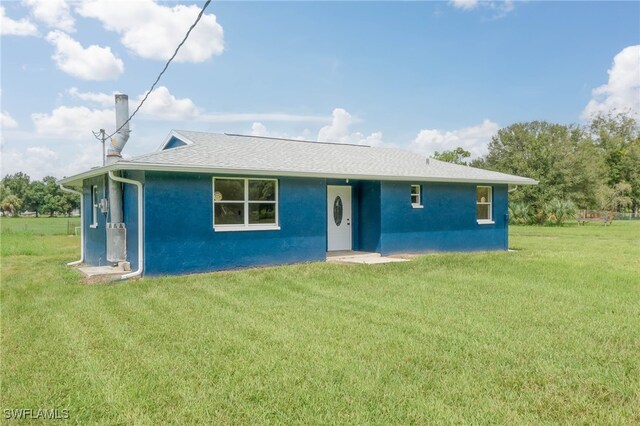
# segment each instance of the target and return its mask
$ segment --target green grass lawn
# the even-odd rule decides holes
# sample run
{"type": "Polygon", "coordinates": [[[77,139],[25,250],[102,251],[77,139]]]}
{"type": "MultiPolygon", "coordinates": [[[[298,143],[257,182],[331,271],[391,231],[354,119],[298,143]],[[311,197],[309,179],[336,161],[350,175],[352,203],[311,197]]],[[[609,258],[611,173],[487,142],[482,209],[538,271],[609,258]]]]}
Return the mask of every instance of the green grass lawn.
{"type": "Polygon", "coordinates": [[[73,235],[76,227],[80,225],[80,217],[42,217],[38,218],[30,217],[2,217],[0,221],[0,226],[2,235],[14,233],[33,235],[73,235]]]}
{"type": "Polygon", "coordinates": [[[381,423],[405,424],[460,423],[525,423],[640,424],[640,222],[615,222],[612,226],[512,227],[510,244],[517,252],[428,255],[410,262],[379,265],[310,264],[233,272],[151,279],[108,285],[84,285],[76,271],[65,267],[64,262],[77,259],[79,238],[65,235],[36,236],[14,230],[2,234],[1,338],[1,408],[68,408],[72,423],[134,424],[381,423]]]}

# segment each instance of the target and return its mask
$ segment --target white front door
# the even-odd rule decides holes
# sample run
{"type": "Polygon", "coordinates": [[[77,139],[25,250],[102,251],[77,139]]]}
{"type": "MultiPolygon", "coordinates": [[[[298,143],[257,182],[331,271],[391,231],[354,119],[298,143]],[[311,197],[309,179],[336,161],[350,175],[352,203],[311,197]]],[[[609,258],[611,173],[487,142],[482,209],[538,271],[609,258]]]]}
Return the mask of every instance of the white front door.
{"type": "Polygon", "coordinates": [[[351,186],[337,186],[327,185],[327,225],[328,251],[347,250],[352,250],[352,239],[351,214],[352,210],[351,197],[351,186]]]}

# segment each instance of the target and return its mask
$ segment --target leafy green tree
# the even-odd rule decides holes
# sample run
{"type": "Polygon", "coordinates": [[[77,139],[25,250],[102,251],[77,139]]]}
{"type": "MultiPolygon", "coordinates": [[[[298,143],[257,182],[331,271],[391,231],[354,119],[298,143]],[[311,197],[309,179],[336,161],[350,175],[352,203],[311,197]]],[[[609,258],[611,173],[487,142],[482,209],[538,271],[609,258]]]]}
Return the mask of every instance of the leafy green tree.
{"type": "Polygon", "coordinates": [[[632,190],[631,185],[625,182],[616,184],[612,187],[604,186],[601,187],[598,193],[600,204],[600,209],[613,212],[614,211],[619,211],[622,209],[631,205],[633,201],[630,195],[632,190]]]}
{"type": "Polygon", "coordinates": [[[630,144],[625,151],[622,168],[628,171],[626,177],[626,181],[630,186],[631,209],[636,213],[640,213],[640,138],[638,138],[630,144]]]}
{"type": "Polygon", "coordinates": [[[484,169],[490,169],[490,168],[487,163],[485,158],[481,157],[473,159],[468,164],[472,167],[484,169]]]}
{"type": "MultiPolygon", "coordinates": [[[[10,189],[4,184],[4,180],[0,181],[0,203],[1,205],[5,199],[10,195],[13,195],[10,189]]],[[[0,211],[0,215],[4,216],[6,210],[0,205],[0,211]]]]}
{"type": "Polygon", "coordinates": [[[60,213],[64,213],[68,216],[71,216],[72,212],[80,207],[80,198],[78,195],[66,192],[61,192],[60,209],[60,213]]]}
{"type": "Polygon", "coordinates": [[[19,172],[12,175],[6,175],[2,180],[3,186],[10,190],[12,194],[19,198],[19,199],[24,200],[29,186],[30,181],[30,177],[26,174],[22,172],[19,172]]]}
{"type": "Polygon", "coordinates": [[[539,181],[539,185],[522,187],[510,195],[511,201],[522,201],[532,206],[537,212],[543,212],[546,204],[555,198],[571,200],[583,208],[593,208],[597,203],[597,190],[605,181],[605,164],[583,129],[577,127],[538,121],[523,123],[517,123],[502,129],[491,140],[487,155],[480,164],[486,168],[506,173],[530,177],[539,181]]]}
{"type": "Polygon", "coordinates": [[[606,114],[602,113],[593,117],[589,126],[593,142],[606,164],[608,186],[613,189],[617,184],[628,183],[631,187],[630,191],[631,205],[636,213],[640,208],[640,128],[638,122],[628,113],[610,112],[606,114]]]}
{"type": "Polygon", "coordinates": [[[34,211],[36,214],[37,218],[42,211],[43,206],[45,202],[45,198],[47,194],[45,184],[40,181],[34,181],[30,183],[30,184],[28,189],[26,193],[25,202],[25,206],[27,210],[34,211]]]}
{"type": "Polygon", "coordinates": [[[588,209],[596,207],[598,203],[598,190],[606,181],[606,164],[593,144],[584,128],[574,126],[570,126],[570,139],[562,142],[558,147],[559,151],[554,157],[556,161],[549,175],[550,184],[556,186],[561,197],[571,201],[581,208],[588,209]]]}
{"type": "Polygon", "coordinates": [[[623,113],[610,113],[601,113],[593,117],[590,123],[590,130],[593,136],[594,142],[601,150],[605,158],[608,168],[608,183],[612,186],[619,182],[627,180],[628,170],[624,170],[624,163],[623,159],[626,153],[626,149],[639,137],[637,124],[631,116],[623,113]]]}
{"type": "Polygon", "coordinates": [[[471,153],[465,150],[461,147],[457,147],[456,149],[447,151],[440,152],[436,151],[432,157],[437,160],[463,165],[468,165],[466,159],[470,157],[471,153]]]}
{"type": "Polygon", "coordinates": [[[13,208],[17,208],[19,210],[11,210],[13,215],[17,215],[23,210],[21,210],[24,205],[24,201],[26,197],[26,193],[28,189],[30,181],[30,177],[24,173],[20,172],[11,175],[6,175],[2,180],[2,195],[0,198],[0,202],[10,195],[17,197],[19,203],[12,198],[13,202],[12,203],[13,208]]]}
{"type": "Polygon", "coordinates": [[[19,213],[22,206],[22,200],[13,194],[10,193],[1,200],[0,204],[0,208],[3,212],[8,211],[14,216],[18,216],[19,213]]]}
{"type": "Polygon", "coordinates": [[[28,175],[20,172],[13,175],[8,175],[4,177],[0,183],[0,203],[4,203],[7,208],[2,211],[9,211],[13,214],[16,215],[25,210],[35,211],[36,217],[43,213],[53,216],[58,213],[70,215],[75,209],[79,208],[80,202],[78,195],[65,192],[61,190],[54,177],[48,176],[39,181],[31,181],[28,175]],[[20,195],[16,195],[17,190],[20,195]]]}
{"type": "Polygon", "coordinates": [[[61,199],[62,191],[56,183],[56,179],[52,176],[48,176],[42,179],[44,187],[44,196],[43,200],[42,209],[43,213],[48,213],[50,217],[53,217],[57,212],[61,212],[63,208],[62,206],[61,199]]]}

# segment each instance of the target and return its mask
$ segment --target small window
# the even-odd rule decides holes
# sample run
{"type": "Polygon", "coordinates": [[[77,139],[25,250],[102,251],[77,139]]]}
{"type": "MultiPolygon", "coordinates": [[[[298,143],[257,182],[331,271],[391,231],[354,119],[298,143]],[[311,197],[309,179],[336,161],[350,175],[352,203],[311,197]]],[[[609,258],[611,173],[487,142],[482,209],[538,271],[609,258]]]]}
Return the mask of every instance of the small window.
{"type": "Polygon", "coordinates": [[[422,207],[421,190],[421,185],[411,185],[411,203],[412,207],[417,208],[418,208],[422,207]]]}
{"type": "Polygon", "coordinates": [[[220,178],[213,178],[214,227],[216,231],[251,230],[268,229],[278,229],[277,222],[277,180],[270,179],[220,178]]]}
{"type": "Polygon", "coordinates": [[[89,226],[96,228],[98,225],[98,210],[99,206],[98,193],[98,189],[97,185],[93,185],[91,188],[92,213],[92,218],[91,225],[89,226]]]}
{"type": "Polygon", "coordinates": [[[488,186],[477,186],[477,223],[493,223],[492,216],[492,187],[488,186]]]}

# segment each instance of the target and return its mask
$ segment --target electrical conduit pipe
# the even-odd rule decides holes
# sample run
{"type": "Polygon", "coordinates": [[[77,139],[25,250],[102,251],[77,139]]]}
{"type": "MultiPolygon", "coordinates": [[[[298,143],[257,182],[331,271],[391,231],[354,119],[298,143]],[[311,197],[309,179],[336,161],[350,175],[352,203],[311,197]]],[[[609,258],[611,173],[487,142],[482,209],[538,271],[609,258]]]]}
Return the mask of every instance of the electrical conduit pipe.
{"type": "Polygon", "coordinates": [[[112,171],[108,171],[109,178],[116,181],[137,186],[138,203],[137,201],[138,227],[138,269],[130,273],[120,276],[123,280],[134,277],[141,276],[143,271],[144,254],[143,249],[143,231],[144,227],[143,204],[143,192],[142,183],[138,181],[117,176],[112,171]]]}

